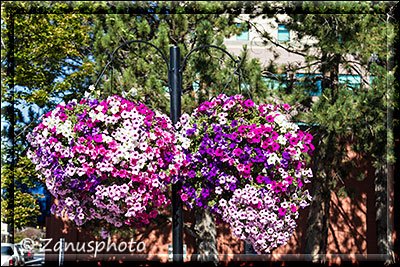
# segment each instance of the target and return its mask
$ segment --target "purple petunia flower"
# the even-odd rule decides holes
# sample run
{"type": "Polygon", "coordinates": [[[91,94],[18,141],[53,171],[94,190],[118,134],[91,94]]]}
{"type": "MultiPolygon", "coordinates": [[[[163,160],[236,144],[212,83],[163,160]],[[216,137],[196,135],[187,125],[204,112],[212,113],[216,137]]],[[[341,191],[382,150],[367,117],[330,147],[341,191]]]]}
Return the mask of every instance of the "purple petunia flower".
{"type": "Polygon", "coordinates": [[[283,158],[287,160],[291,159],[290,158],[290,154],[287,152],[283,152],[282,155],[283,158]]]}
{"type": "Polygon", "coordinates": [[[233,191],[236,189],[236,184],[234,183],[230,183],[229,186],[230,190],[233,191]]]}
{"type": "Polygon", "coordinates": [[[252,148],[247,145],[245,145],[244,150],[245,153],[250,154],[251,154],[252,149],[250,149],[252,148]]]}
{"type": "Polygon", "coordinates": [[[222,128],[218,125],[217,124],[214,128],[214,132],[218,133],[222,133],[222,128]]]}
{"type": "Polygon", "coordinates": [[[222,138],[221,135],[216,135],[214,139],[214,141],[218,143],[221,142],[222,138]]]}
{"type": "Polygon", "coordinates": [[[283,167],[286,168],[288,165],[288,161],[284,159],[283,158],[280,162],[283,167]]]}
{"type": "Polygon", "coordinates": [[[264,183],[269,184],[271,183],[271,179],[267,176],[263,177],[263,179],[264,183]]]}
{"type": "Polygon", "coordinates": [[[187,136],[191,136],[195,131],[194,129],[188,129],[186,132],[187,136]]]}
{"type": "Polygon", "coordinates": [[[228,147],[231,149],[234,149],[237,145],[237,143],[230,143],[228,147]]]}
{"type": "Polygon", "coordinates": [[[89,107],[93,107],[98,105],[99,103],[100,102],[96,99],[92,99],[94,100],[89,100],[88,103],[89,107]]]}

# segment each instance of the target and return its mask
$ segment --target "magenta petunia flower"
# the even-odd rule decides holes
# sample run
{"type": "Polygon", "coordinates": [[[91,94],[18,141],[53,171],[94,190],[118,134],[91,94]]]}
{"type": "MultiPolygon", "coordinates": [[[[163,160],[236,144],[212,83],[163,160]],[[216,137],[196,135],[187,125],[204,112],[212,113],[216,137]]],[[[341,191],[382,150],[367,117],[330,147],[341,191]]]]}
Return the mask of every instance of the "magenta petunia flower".
{"type": "Polygon", "coordinates": [[[241,155],[243,152],[243,150],[239,148],[237,148],[233,150],[233,153],[236,157],[241,155]]]}
{"type": "Polygon", "coordinates": [[[180,195],[182,196],[181,197],[182,201],[187,201],[188,200],[188,196],[184,193],[180,195]]]}
{"type": "Polygon", "coordinates": [[[298,141],[296,138],[290,138],[289,140],[290,144],[294,146],[297,145],[298,141]]]}
{"type": "Polygon", "coordinates": [[[238,132],[240,133],[244,133],[245,129],[246,131],[246,126],[244,125],[240,125],[238,128],[238,132]]]}
{"type": "Polygon", "coordinates": [[[270,135],[273,140],[277,140],[277,139],[279,136],[276,131],[274,131],[270,134],[272,135],[270,135]]]}
{"type": "Polygon", "coordinates": [[[297,207],[296,206],[292,204],[291,206],[291,210],[294,214],[297,210],[297,207]]]}
{"type": "Polygon", "coordinates": [[[285,179],[285,180],[289,185],[292,184],[293,178],[291,176],[287,176],[285,179]]]}
{"type": "Polygon", "coordinates": [[[155,218],[158,214],[159,213],[158,210],[153,210],[149,213],[149,217],[151,218],[155,218]]]}
{"type": "Polygon", "coordinates": [[[281,216],[285,216],[286,212],[286,209],[282,207],[280,208],[279,209],[279,215],[281,216]]]}
{"type": "Polygon", "coordinates": [[[254,102],[250,99],[249,99],[247,100],[246,100],[244,104],[245,104],[245,106],[249,108],[254,106],[254,102]]]}
{"type": "Polygon", "coordinates": [[[234,131],[231,135],[231,139],[234,139],[232,140],[237,139],[238,134],[235,132],[234,131]]]}
{"type": "Polygon", "coordinates": [[[266,120],[270,123],[274,122],[274,117],[272,115],[268,115],[266,118],[266,120]]]}
{"type": "Polygon", "coordinates": [[[93,136],[93,140],[98,143],[102,142],[103,140],[102,135],[100,134],[93,136]]]}
{"type": "Polygon", "coordinates": [[[59,117],[61,121],[62,120],[64,123],[68,117],[65,113],[61,113],[59,117]]]}
{"type": "Polygon", "coordinates": [[[218,147],[215,151],[215,155],[218,156],[222,156],[223,154],[223,150],[219,148],[218,147]]]}

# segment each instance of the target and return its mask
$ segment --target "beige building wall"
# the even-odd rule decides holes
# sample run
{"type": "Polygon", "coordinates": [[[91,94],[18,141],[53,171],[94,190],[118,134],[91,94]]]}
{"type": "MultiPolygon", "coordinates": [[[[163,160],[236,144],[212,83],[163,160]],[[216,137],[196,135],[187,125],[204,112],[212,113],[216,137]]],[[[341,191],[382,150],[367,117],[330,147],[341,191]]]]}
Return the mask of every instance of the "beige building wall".
{"type": "MultiPolygon", "coordinates": [[[[238,40],[236,35],[224,40],[224,44],[229,52],[238,57],[244,49],[242,48],[246,45],[250,54],[250,58],[257,58],[264,67],[268,66],[269,62],[272,60],[279,66],[281,65],[292,64],[298,67],[301,67],[306,65],[304,56],[295,53],[291,53],[282,47],[290,47],[289,50],[294,51],[298,50],[306,44],[311,45],[318,41],[310,37],[305,37],[299,42],[295,42],[296,34],[292,31],[289,32],[290,40],[287,42],[282,42],[278,41],[278,25],[274,19],[267,19],[257,18],[252,20],[248,33],[249,37],[248,40],[238,40]],[[273,43],[269,42],[266,44],[261,36],[262,32],[266,32],[271,36],[273,43]]],[[[360,65],[354,65],[354,69],[349,72],[340,66],[340,74],[357,75],[361,75],[364,79],[364,84],[369,84],[368,71],[360,65]]],[[[248,15],[244,14],[241,19],[237,19],[237,23],[243,23],[248,19],[248,15]]],[[[319,73],[319,65],[317,64],[311,68],[311,73],[319,73]]],[[[347,54],[349,55],[342,55],[348,60],[356,60],[353,55],[347,54]]],[[[286,15],[282,14],[277,17],[284,21],[290,18],[286,15]]],[[[314,55],[318,55],[320,51],[316,50],[310,52],[314,55]]],[[[305,69],[299,73],[306,73],[305,69]]]]}

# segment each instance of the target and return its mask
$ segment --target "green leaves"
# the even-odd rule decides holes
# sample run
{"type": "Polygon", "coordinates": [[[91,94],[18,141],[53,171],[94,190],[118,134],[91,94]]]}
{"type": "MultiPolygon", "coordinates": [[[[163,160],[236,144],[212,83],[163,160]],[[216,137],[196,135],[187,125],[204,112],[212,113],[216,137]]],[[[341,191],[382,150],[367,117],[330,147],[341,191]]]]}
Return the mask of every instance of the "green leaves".
{"type": "Polygon", "coordinates": [[[15,228],[20,228],[35,223],[40,212],[38,202],[39,195],[30,193],[31,189],[44,184],[43,180],[38,176],[33,165],[26,157],[26,135],[39,123],[38,119],[40,115],[51,109],[61,101],[81,96],[83,92],[88,86],[91,77],[94,73],[94,63],[90,60],[91,46],[91,23],[88,15],[62,12],[70,7],[64,3],[34,2],[2,2],[1,8],[2,18],[2,44],[1,49],[2,61],[5,65],[9,64],[15,67],[14,72],[10,69],[2,68],[1,96],[2,106],[2,117],[6,122],[2,130],[2,191],[2,221],[10,221],[10,216],[14,217],[15,228]],[[13,203],[10,203],[10,192],[15,192],[13,203]],[[6,210],[10,205],[14,206],[14,210],[6,210]],[[51,12],[40,12],[47,9],[51,9],[51,12]],[[14,137],[14,144],[8,139],[14,137]],[[10,123],[14,124],[13,132],[10,123]]]}
{"type": "MultiPolygon", "coordinates": [[[[224,47],[223,42],[224,38],[237,34],[242,30],[248,28],[245,22],[238,28],[235,21],[236,14],[215,14],[219,12],[223,13],[227,6],[233,10],[241,8],[241,4],[227,3],[223,4],[203,2],[196,3],[184,2],[158,2],[157,8],[161,13],[155,14],[148,13],[135,16],[120,14],[93,16],[94,50],[94,57],[98,64],[97,69],[98,73],[105,65],[107,57],[103,51],[111,52],[119,45],[129,40],[145,40],[157,46],[169,59],[169,46],[176,45],[180,47],[182,58],[193,49],[202,45],[211,44],[224,47]],[[168,10],[168,14],[162,13],[163,10],[168,10]]],[[[165,113],[169,114],[169,100],[167,96],[168,85],[167,83],[168,75],[164,61],[159,53],[149,46],[136,43],[121,49],[113,63],[123,86],[122,90],[127,91],[132,87],[138,88],[138,94],[147,106],[157,109],[165,113]]],[[[212,48],[205,48],[191,54],[186,63],[183,75],[182,109],[190,113],[197,105],[210,97],[221,93],[229,78],[234,71],[236,66],[222,51],[212,48]]],[[[248,66],[246,58],[241,65],[246,72],[244,82],[250,84],[254,90],[262,94],[261,69],[260,63],[254,60],[248,66]]],[[[120,87],[114,73],[113,81],[109,72],[102,78],[101,85],[107,94],[116,93],[115,89],[111,93],[111,81],[113,88],[120,87]]],[[[229,88],[238,90],[238,80],[236,74],[229,88]]],[[[123,3],[115,3],[117,9],[123,3]]],[[[233,90],[225,93],[233,94],[233,90]]]]}

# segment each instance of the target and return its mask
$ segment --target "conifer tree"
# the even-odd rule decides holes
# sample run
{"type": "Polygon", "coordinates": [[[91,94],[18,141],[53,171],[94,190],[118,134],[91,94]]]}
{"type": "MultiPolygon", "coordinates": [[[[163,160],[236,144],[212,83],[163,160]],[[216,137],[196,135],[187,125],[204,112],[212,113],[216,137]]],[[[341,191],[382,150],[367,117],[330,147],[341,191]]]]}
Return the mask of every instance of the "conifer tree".
{"type": "MultiPolygon", "coordinates": [[[[347,152],[346,146],[350,144],[351,150],[358,153],[367,160],[371,160],[376,170],[375,188],[377,213],[378,251],[393,258],[390,237],[390,229],[387,229],[387,214],[386,191],[387,163],[393,162],[392,135],[388,114],[390,110],[391,84],[393,80],[392,68],[388,64],[388,60],[394,56],[391,44],[394,36],[393,27],[387,18],[393,8],[391,3],[354,2],[276,2],[262,4],[260,13],[271,13],[275,23],[285,25],[291,34],[291,41],[284,43],[278,42],[271,33],[259,31],[268,46],[279,47],[304,58],[300,64],[288,64],[282,68],[289,74],[282,80],[286,85],[271,93],[296,108],[294,119],[304,125],[305,130],[311,132],[314,137],[316,149],[313,154],[313,169],[314,177],[312,185],[313,201],[311,205],[306,236],[306,254],[313,254],[313,261],[318,261],[318,255],[326,254],[331,194],[332,190],[340,188],[343,193],[348,189],[341,183],[341,177],[346,177],[354,166],[354,162],[346,160],[347,152]],[[360,80],[356,82],[341,80],[342,74],[357,76],[360,80]],[[286,19],[275,14],[286,13],[286,19]],[[295,73],[303,73],[303,77],[296,77],[295,73]]],[[[358,179],[363,180],[362,174],[358,179]]]]}
{"type": "MultiPolygon", "coordinates": [[[[136,15],[126,14],[107,14],[95,16],[94,22],[94,57],[97,63],[98,73],[105,66],[109,59],[109,55],[113,50],[126,41],[135,40],[147,41],[160,48],[169,61],[169,47],[174,46],[180,47],[182,63],[185,56],[193,49],[203,45],[214,45],[224,48],[223,39],[246,29],[247,25],[237,26],[235,11],[239,13],[243,5],[234,2],[230,3],[186,2],[158,2],[156,3],[144,3],[142,7],[145,14],[136,15]]],[[[168,86],[167,81],[168,75],[166,66],[160,54],[153,48],[147,45],[135,43],[121,49],[113,61],[114,73],[110,67],[101,83],[105,94],[128,91],[132,88],[137,89],[139,98],[148,106],[169,114],[168,86]]],[[[191,112],[198,104],[211,97],[221,93],[238,66],[221,50],[213,48],[203,48],[191,54],[186,61],[183,77],[182,106],[183,112],[191,112]]],[[[262,82],[260,71],[260,63],[256,60],[246,60],[246,50],[242,55],[241,69],[244,74],[241,80],[243,90],[248,86],[256,98],[261,95],[266,88],[262,82]]],[[[239,93],[239,76],[235,74],[224,93],[229,94],[239,93]]],[[[113,7],[123,13],[130,7],[123,3],[115,3],[113,7]]]]}

